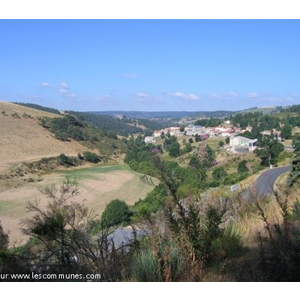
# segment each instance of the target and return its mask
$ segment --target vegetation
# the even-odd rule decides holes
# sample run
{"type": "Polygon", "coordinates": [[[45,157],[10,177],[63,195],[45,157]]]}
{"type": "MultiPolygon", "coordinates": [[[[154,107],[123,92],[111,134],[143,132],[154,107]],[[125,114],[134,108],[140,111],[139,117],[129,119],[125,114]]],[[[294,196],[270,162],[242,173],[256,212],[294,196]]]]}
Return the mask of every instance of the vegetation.
{"type": "Polygon", "coordinates": [[[42,106],[40,105],[30,103],[14,102],[13,103],[15,104],[24,106],[40,110],[60,115],[60,111],[56,109],[42,106]]]}
{"type": "Polygon", "coordinates": [[[123,201],[118,199],[115,199],[110,202],[106,207],[102,215],[101,222],[101,223],[104,228],[111,227],[122,224],[126,224],[129,222],[131,213],[130,213],[128,205],[123,201]]]}
{"type": "Polygon", "coordinates": [[[266,166],[272,165],[276,165],[278,160],[279,154],[284,150],[284,146],[276,139],[275,140],[274,136],[269,136],[271,137],[266,137],[261,140],[258,144],[258,148],[254,150],[254,152],[261,160],[261,165],[266,166]]]}
{"type": "Polygon", "coordinates": [[[153,130],[157,130],[165,127],[165,123],[161,122],[144,119],[128,118],[123,116],[122,118],[116,118],[111,116],[96,114],[98,113],[87,113],[81,112],[69,111],[68,113],[74,116],[76,116],[80,119],[97,128],[102,130],[105,133],[109,132],[120,135],[126,136],[138,133],[145,133],[145,134],[149,133],[151,134],[153,130]]]}
{"type": "MultiPolygon", "coordinates": [[[[67,178],[61,186],[42,187],[39,192],[50,201],[42,207],[40,200],[30,200],[27,207],[33,217],[23,220],[23,232],[31,238],[23,247],[9,248],[9,236],[0,224],[0,272],[6,274],[19,273],[54,274],[57,281],[210,281],[299,281],[300,207],[298,197],[300,170],[300,135],[293,135],[291,120],[297,116],[290,116],[285,120],[275,115],[263,115],[260,111],[230,116],[234,126],[253,127],[245,136],[258,138],[258,147],[252,156],[229,155],[224,149],[224,142],[216,140],[214,148],[197,136],[184,140],[166,134],[155,144],[145,144],[143,135],[120,140],[116,134],[121,132],[118,126],[124,125],[124,135],[130,134],[126,126],[137,129],[139,133],[146,132],[138,119],[129,119],[97,118],[88,120],[84,113],[51,119],[42,119],[41,124],[63,141],[74,139],[98,148],[103,141],[111,142],[109,151],[126,150],[124,161],[134,170],[141,173],[139,181],[155,188],[143,199],[138,199],[132,207],[116,197],[107,205],[100,218],[87,208],[83,202],[78,200],[79,188],[76,179],[67,178]],[[230,191],[229,185],[235,184],[262,169],[288,156],[282,154],[283,145],[276,136],[261,136],[261,130],[281,129],[285,138],[293,138],[294,152],[291,172],[288,176],[287,185],[278,186],[271,196],[260,197],[248,187],[244,190],[230,191]],[[131,231],[130,240],[122,241],[120,247],[114,240],[116,232],[122,226],[131,231]],[[115,132],[109,132],[100,119],[107,124],[117,123],[115,132]],[[87,274],[101,274],[101,277],[87,278],[87,274]],[[99,121],[98,125],[90,125],[99,121]]],[[[53,159],[45,158],[39,162],[41,166],[50,165],[72,167],[87,161],[94,163],[101,161],[101,157],[92,150],[81,153],[76,157],[69,157],[63,153],[53,159]]],[[[200,125],[217,124],[223,120],[210,118],[197,121],[200,125]]],[[[73,177],[81,172],[81,176],[88,176],[85,170],[73,170],[73,177]]],[[[26,165],[28,169],[35,169],[35,165],[26,165]]]]}
{"type": "Polygon", "coordinates": [[[104,130],[100,130],[89,125],[83,121],[76,117],[69,115],[64,116],[56,118],[45,118],[41,119],[40,124],[54,134],[55,137],[60,140],[66,142],[72,139],[83,143],[87,146],[91,148],[97,148],[100,153],[109,154],[119,154],[125,151],[126,147],[123,141],[119,140],[115,134],[104,130]]]}

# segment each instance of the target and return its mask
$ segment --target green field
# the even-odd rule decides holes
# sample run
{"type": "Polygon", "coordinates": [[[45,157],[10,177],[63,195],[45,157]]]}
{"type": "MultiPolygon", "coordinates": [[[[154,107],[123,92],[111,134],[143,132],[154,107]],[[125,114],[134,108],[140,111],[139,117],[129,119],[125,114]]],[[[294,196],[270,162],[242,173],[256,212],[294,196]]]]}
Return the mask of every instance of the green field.
{"type": "Polygon", "coordinates": [[[39,182],[26,183],[25,185],[0,192],[0,217],[3,227],[10,230],[10,238],[12,242],[23,239],[20,228],[20,221],[30,216],[26,208],[27,203],[37,198],[41,200],[41,208],[46,207],[48,200],[44,195],[39,192],[38,188],[54,185],[58,188],[63,182],[66,176],[77,179],[80,192],[72,201],[85,201],[86,206],[100,216],[109,202],[114,199],[120,199],[125,201],[128,205],[132,205],[140,199],[143,199],[154,187],[145,183],[140,180],[140,174],[133,171],[127,166],[123,164],[116,164],[112,165],[99,165],[88,168],[80,169],[76,169],[68,171],[61,171],[44,176],[43,181],[39,182]]]}
{"type": "Polygon", "coordinates": [[[78,180],[85,179],[93,179],[97,178],[97,175],[102,174],[118,171],[126,171],[134,173],[127,165],[115,164],[113,165],[105,165],[97,166],[86,168],[73,170],[65,172],[64,170],[63,175],[68,176],[71,178],[77,178],[78,180]]]}

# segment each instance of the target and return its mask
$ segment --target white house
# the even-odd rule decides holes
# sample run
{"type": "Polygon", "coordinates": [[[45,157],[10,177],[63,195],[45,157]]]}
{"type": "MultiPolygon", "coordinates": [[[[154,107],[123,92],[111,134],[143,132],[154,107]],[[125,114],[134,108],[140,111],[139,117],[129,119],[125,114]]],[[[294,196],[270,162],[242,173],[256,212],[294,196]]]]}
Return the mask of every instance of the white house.
{"type": "Polygon", "coordinates": [[[156,141],[154,137],[150,136],[146,136],[144,139],[144,142],[147,143],[155,143],[156,141]]]}
{"type": "Polygon", "coordinates": [[[249,151],[254,151],[256,147],[257,139],[251,139],[240,136],[235,136],[230,138],[230,144],[232,151],[234,151],[238,148],[248,148],[249,151]]]}
{"type": "Polygon", "coordinates": [[[154,130],[153,136],[156,137],[160,137],[161,135],[164,131],[165,130],[156,130],[155,132],[154,130]]]}

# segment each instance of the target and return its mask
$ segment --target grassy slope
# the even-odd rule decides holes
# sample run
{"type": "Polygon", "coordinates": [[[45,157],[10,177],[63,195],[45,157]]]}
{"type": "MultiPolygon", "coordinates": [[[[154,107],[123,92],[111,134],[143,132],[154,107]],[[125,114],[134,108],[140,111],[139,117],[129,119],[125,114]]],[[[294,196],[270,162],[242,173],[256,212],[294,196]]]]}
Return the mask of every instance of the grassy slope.
{"type": "Polygon", "coordinates": [[[0,101],[0,172],[8,168],[12,163],[16,163],[22,161],[33,160],[38,159],[43,157],[56,156],[62,153],[69,155],[76,155],[80,152],[86,151],[87,148],[75,141],[67,142],[60,141],[54,138],[50,132],[38,124],[38,118],[43,117],[57,117],[57,115],[42,111],[37,110],[22,106],[0,101]],[[15,112],[20,117],[12,117],[15,112]]]}
{"type": "Polygon", "coordinates": [[[20,223],[21,219],[27,218],[31,215],[27,211],[26,206],[27,202],[37,198],[41,199],[41,206],[45,207],[47,201],[46,197],[39,192],[38,188],[54,184],[58,186],[62,183],[65,177],[77,178],[79,183],[80,193],[77,197],[71,200],[78,201],[85,200],[85,203],[88,208],[93,210],[100,216],[108,203],[112,200],[117,198],[124,200],[127,204],[132,205],[141,198],[144,198],[154,187],[144,183],[139,179],[140,174],[132,171],[125,165],[118,164],[118,165],[99,166],[63,172],[62,171],[44,176],[44,180],[40,182],[29,183],[23,186],[5,191],[0,194],[0,219],[4,228],[10,231],[10,239],[11,243],[15,242],[20,243],[25,240],[20,231],[21,226],[20,223]]]}

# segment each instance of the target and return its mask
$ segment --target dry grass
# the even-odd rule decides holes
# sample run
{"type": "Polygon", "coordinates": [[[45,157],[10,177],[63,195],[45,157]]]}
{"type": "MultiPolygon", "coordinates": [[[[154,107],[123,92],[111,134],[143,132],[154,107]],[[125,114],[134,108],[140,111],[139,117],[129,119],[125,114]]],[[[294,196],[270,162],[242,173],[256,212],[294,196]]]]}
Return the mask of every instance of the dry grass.
{"type": "Polygon", "coordinates": [[[13,104],[0,101],[0,172],[7,170],[11,164],[13,164],[24,161],[36,160],[45,157],[56,156],[62,153],[69,155],[75,155],[88,149],[76,141],[66,142],[59,141],[52,136],[50,132],[38,124],[38,118],[43,117],[57,117],[57,115],[13,104]],[[19,117],[12,117],[15,112],[19,117]],[[27,113],[27,117],[23,116],[27,113]]]}
{"type": "MultiPolygon", "coordinates": [[[[118,198],[123,200],[129,205],[133,204],[141,198],[143,198],[154,188],[140,181],[138,174],[123,166],[104,167],[100,166],[82,170],[82,175],[79,180],[80,195],[72,200],[79,201],[85,200],[85,203],[88,208],[94,210],[96,214],[101,215],[108,203],[112,200],[118,198]]],[[[10,240],[12,244],[21,244],[26,241],[26,237],[22,235],[20,228],[20,220],[31,216],[27,211],[26,206],[29,200],[33,201],[36,197],[41,199],[41,206],[44,208],[48,201],[38,190],[39,187],[47,186],[52,184],[59,186],[63,181],[66,175],[73,177],[72,172],[66,173],[52,174],[44,176],[44,180],[41,182],[28,183],[23,186],[5,191],[0,194],[0,219],[5,230],[10,232],[10,240]]],[[[76,170],[73,175],[79,175],[80,170],[76,170]]]]}

